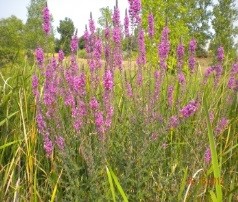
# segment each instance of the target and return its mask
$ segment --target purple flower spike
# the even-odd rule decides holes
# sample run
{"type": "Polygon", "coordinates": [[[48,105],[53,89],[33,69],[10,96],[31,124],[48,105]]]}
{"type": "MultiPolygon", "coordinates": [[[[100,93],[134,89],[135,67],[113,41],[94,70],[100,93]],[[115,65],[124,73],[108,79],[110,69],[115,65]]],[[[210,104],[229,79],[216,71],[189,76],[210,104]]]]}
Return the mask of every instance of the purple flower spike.
{"type": "Polygon", "coordinates": [[[42,48],[37,48],[35,52],[36,59],[39,66],[40,67],[42,67],[44,60],[44,53],[42,48]]]}
{"type": "Polygon", "coordinates": [[[211,152],[210,148],[207,148],[204,155],[204,159],[206,164],[209,164],[211,160],[211,152]]]}
{"type": "Polygon", "coordinates": [[[153,38],[155,30],[154,32],[154,18],[152,13],[150,13],[148,17],[148,29],[149,37],[152,38],[153,38]]]}
{"type": "Polygon", "coordinates": [[[124,27],[125,31],[124,29],[125,33],[125,36],[128,37],[129,35],[129,19],[127,11],[127,8],[125,12],[124,25],[124,27]]]}
{"type": "Polygon", "coordinates": [[[78,38],[75,34],[72,38],[71,43],[71,52],[73,53],[77,52],[78,46],[78,38]]]}
{"type": "Polygon", "coordinates": [[[199,105],[197,101],[193,100],[189,102],[188,105],[186,105],[181,111],[180,109],[180,113],[182,114],[182,117],[187,118],[188,118],[195,114],[198,109],[199,105]]]}
{"type": "Polygon", "coordinates": [[[49,157],[50,157],[53,152],[53,149],[54,147],[52,142],[47,135],[46,137],[45,135],[44,140],[44,149],[46,153],[46,156],[49,157]]]}
{"type": "Polygon", "coordinates": [[[107,70],[104,77],[104,86],[105,90],[111,91],[113,87],[113,78],[112,74],[110,70],[107,70]]]}
{"type": "Polygon", "coordinates": [[[221,62],[224,60],[224,48],[223,47],[219,47],[217,50],[217,59],[220,63],[221,62]]]}
{"type": "Polygon", "coordinates": [[[50,15],[48,7],[47,6],[45,7],[44,8],[42,12],[43,16],[43,29],[46,34],[49,35],[50,31],[50,15]]]}
{"type": "Polygon", "coordinates": [[[61,136],[60,136],[56,138],[56,141],[55,141],[60,150],[64,150],[65,145],[65,141],[63,137],[61,136]]]}
{"type": "Polygon", "coordinates": [[[58,58],[59,62],[62,62],[64,59],[64,54],[63,50],[59,50],[59,54],[58,52],[59,60],[58,58]]]}

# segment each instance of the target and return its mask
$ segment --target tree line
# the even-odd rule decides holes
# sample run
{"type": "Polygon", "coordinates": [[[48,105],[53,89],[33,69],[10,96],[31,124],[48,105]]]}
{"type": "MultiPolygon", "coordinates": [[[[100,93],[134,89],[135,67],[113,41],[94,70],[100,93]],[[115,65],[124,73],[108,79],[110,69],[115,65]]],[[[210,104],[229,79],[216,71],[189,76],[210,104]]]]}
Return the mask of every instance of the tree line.
{"type": "MultiPolygon", "coordinates": [[[[218,0],[217,4],[210,0],[156,0],[142,0],[142,24],[146,30],[146,26],[149,14],[153,13],[155,21],[155,25],[156,33],[160,33],[167,19],[168,25],[171,31],[170,37],[172,46],[176,46],[181,38],[185,44],[193,37],[198,41],[198,47],[197,54],[203,57],[206,53],[207,47],[214,52],[222,44],[225,50],[232,58],[236,57],[237,53],[237,44],[234,39],[238,36],[238,27],[234,24],[238,19],[238,5],[235,5],[235,0],[218,0]]],[[[46,3],[46,0],[31,0],[27,10],[27,20],[25,24],[21,20],[14,16],[7,18],[0,19],[0,67],[9,62],[17,62],[21,58],[23,54],[30,57],[38,46],[42,47],[48,52],[56,52],[62,48],[66,54],[70,52],[69,42],[76,30],[73,21],[69,18],[62,19],[56,30],[61,35],[59,39],[55,37],[55,32],[53,28],[49,37],[45,38],[42,29],[42,10],[46,3]]],[[[98,20],[98,24],[102,26],[99,29],[99,34],[106,22],[110,24],[112,22],[111,17],[112,10],[107,7],[100,9],[101,16],[98,20]]],[[[84,49],[84,41],[82,36],[80,36],[79,44],[79,48],[84,49]]],[[[159,36],[155,36],[155,41],[159,41],[159,36]]],[[[136,35],[136,31],[130,36],[136,35]]],[[[125,14],[122,11],[121,15],[125,14]]],[[[53,22],[53,17],[50,18],[53,22]]]]}

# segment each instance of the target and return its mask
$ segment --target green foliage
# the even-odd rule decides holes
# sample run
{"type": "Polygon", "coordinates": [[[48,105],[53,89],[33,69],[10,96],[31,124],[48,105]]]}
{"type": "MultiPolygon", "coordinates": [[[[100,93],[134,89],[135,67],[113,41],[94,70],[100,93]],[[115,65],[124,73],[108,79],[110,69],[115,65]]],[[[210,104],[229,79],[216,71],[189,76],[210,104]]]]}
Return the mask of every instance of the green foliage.
{"type": "Polygon", "coordinates": [[[222,45],[224,47],[225,53],[226,54],[234,58],[237,54],[235,50],[236,44],[235,46],[234,39],[237,35],[238,37],[238,27],[233,24],[238,20],[238,9],[235,4],[236,0],[219,0],[217,4],[214,7],[213,12],[214,18],[212,21],[212,25],[215,32],[215,33],[210,45],[210,49],[215,53],[216,53],[217,48],[222,45]]]}
{"type": "Polygon", "coordinates": [[[23,41],[24,37],[23,33],[24,25],[22,21],[16,17],[15,16],[11,16],[11,17],[3,19],[0,20],[0,34],[1,32],[0,39],[0,67],[5,65],[11,63],[19,62],[23,60],[22,56],[22,52],[24,48],[23,41]]]}
{"type": "MultiPolygon", "coordinates": [[[[170,34],[171,49],[175,50],[182,36],[182,41],[186,47],[190,39],[193,37],[197,40],[198,44],[198,49],[197,49],[199,56],[206,55],[205,47],[207,43],[211,36],[209,28],[209,20],[211,16],[211,11],[209,10],[212,2],[211,0],[195,0],[189,1],[185,0],[175,1],[166,1],[160,0],[156,1],[150,0],[142,0],[142,4],[143,8],[142,13],[142,19],[143,27],[147,30],[148,18],[149,12],[153,13],[155,21],[155,33],[160,33],[165,24],[167,18],[170,34]]],[[[147,40],[146,44],[150,47],[148,56],[149,54],[152,58],[152,61],[156,61],[156,56],[157,50],[155,46],[153,48],[152,44],[154,43],[158,44],[160,38],[160,34],[156,34],[154,39],[151,43],[151,40],[147,40]]],[[[171,54],[175,57],[175,51],[171,54]]]]}
{"type": "Polygon", "coordinates": [[[101,27],[101,29],[105,28],[107,24],[111,29],[113,25],[112,18],[112,13],[113,13],[111,9],[110,10],[109,6],[101,8],[100,9],[101,16],[98,19],[98,23],[101,27]]]}
{"type": "Polygon", "coordinates": [[[62,49],[66,54],[69,54],[70,52],[70,42],[73,35],[75,31],[75,28],[72,20],[71,19],[66,17],[64,20],[60,20],[60,23],[58,28],[57,26],[57,30],[60,35],[60,38],[57,45],[58,47],[58,49],[62,49]]]}
{"type": "MultiPolygon", "coordinates": [[[[28,16],[27,21],[25,27],[24,35],[25,43],[25,48],[26,48],[28,52],[33,52],[38,46],[42,47],[45,51],[46,52],[53,52],[54,48],[54,37],[53,28],[51,28],[51,33],[47,38],[42,28],[42,23],[43,25],[42,18],[42,11],[44,7],[46,4],[46,0],[31,0],[29,5],[27,9],[28,11],[28,16]]],[[[53,19],[51,16],[51,21],[52,23],[53,19]]]]}

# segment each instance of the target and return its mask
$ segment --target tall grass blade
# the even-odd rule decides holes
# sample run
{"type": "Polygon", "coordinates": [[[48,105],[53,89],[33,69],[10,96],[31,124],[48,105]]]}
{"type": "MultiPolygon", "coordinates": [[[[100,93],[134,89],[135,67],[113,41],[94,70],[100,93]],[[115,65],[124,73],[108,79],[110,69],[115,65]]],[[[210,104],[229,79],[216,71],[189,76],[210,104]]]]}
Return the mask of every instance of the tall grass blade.
{"type": "Polygon", "coordinates": [[[205,110],[207,124],[208,130],[208,134],[210,147],[212,158],[212,164],[214,176],[215,185],[216,189],[216,193],[217,201],[221,202],[222,200],[222,189],[220,181],[221,183],[220,169],[218,163],[217,151],[216,150],[214,137],[212,127],[210,121],[208,109],[206,98],[204,97],[203,101],[205,110]]]}

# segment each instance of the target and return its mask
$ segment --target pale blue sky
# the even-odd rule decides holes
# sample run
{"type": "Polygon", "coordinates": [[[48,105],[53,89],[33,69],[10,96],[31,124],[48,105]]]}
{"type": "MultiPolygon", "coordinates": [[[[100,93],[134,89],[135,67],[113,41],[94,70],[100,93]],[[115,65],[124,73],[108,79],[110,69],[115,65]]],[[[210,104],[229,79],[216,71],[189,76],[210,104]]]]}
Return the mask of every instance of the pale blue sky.
{"type": "MultiPolygon", "coordinates": [[[[97,23],[97,20],[100,15],[99,9],[103,7],[109,6],[112,10],[115,4],[115,0],[82,0],[84,1],[78,0],[48,0],[48,6],[53,17],[54,21],[53,25],[55,29],[59,25],[59,21],[65,19],[63,18],[68,17],[72,19],[76,28],[78,28],[78,35],[82,35],[84,31],[85,26],[88,22],[90,11],[93,13],[93,17],[97,23]]],[[[31,0],[0,0],[0,18],[5,18],[14,15],[21,19],[25,22],[27,18],[27,8],[26,8],[29,4],[31,0]]],[[[121,11],[121,21],[124,17],[124,11],[128,6],[128,0],[118,0],[118,4],[121,11]]]]}
{"type": "MultiPolygon", "coordinates": [[[[76,28],[78,28],[78,34],[81,35],[83,34],[85,26],[88,22],[89,16],[90,11],[92,11],[94,20],[97,22],[97,20],[100,15],[99,8],[109,6],[112,10],[115,4],[115,0],[82,0],[84,1],[78,0],[48,0],[48,4],[50,11],[53,16],[54,21],[53,25],[55,29],[59,25],[59,21],[62,20],[66,17],[68,17],[72,19],[76,28]]],[[[0,0],[0,18],[5,18],[14,15],[21,19],[25,22],[27,18],[27,8],[26,8],[29,4],[31,0],[0,0]]],[[[121,10],[121,21],[124,17],[124,11],[128,6],[128,0],[118,0],[119,7],[121,10]]],[[[236,0],[236,4],[238,7],[238,0],[236,0]]],[[[235,40],[238,41],[238,36],[235,40]]],[[[234,24],[238,25],[238,22],[234,24]]]]}

